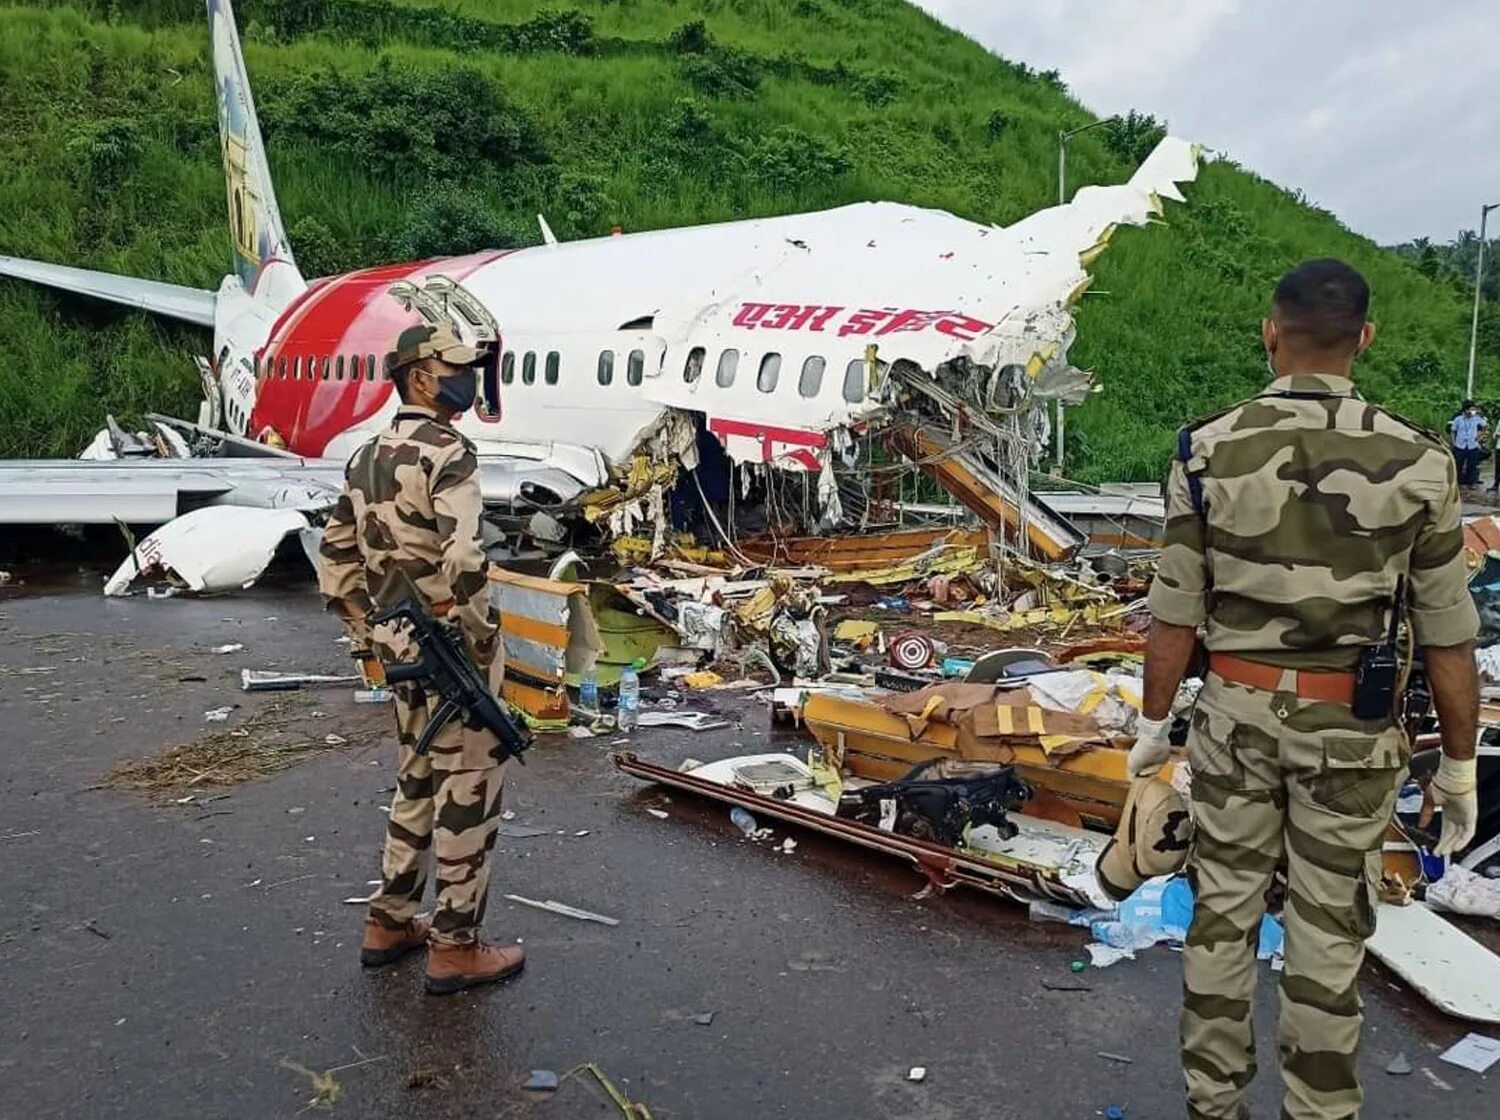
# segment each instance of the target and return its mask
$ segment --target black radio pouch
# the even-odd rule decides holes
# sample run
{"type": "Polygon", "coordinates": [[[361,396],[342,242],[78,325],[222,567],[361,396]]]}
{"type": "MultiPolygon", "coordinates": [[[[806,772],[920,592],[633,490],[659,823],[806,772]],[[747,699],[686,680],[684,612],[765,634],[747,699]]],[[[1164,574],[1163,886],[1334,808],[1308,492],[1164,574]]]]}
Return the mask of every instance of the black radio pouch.
{"type": "Polygon", "coordinates": [[[1389,631],[1385,641],[1377,645],[1364,647],[1361,651],[1355,671],[1355,680],[1351,711],[1356,718],[1369,720],[1393,718],[1395,709],[1397,684],[1400,674],[1400,664],[1396,646],[1398,628],[1404,603],[1405,576],[1398,577],[1389,631]]]}

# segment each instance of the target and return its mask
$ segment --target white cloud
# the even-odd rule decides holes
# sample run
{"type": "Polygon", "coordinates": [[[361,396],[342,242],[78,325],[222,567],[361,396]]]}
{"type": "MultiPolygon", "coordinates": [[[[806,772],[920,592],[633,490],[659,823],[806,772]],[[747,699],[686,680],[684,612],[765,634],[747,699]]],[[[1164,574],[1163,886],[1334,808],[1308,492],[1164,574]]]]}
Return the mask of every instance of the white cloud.
{"type": "Polygon", "coordinates": [[[1387,242],[1424,234],[1443,240],[1476,223],[1479,203],[1500,198],[1500,19],[1491,0],[1457,0],[1420,6],[1388,0],[1108,0],[918,0],[924,8],[1005,57],[1042,69],[1058,69],[1076,97],[1101,115],[1135,108],[1168,120],[1174,132],[1219,150],[1283,185],[1301,189],[1358,231],[1387,242]]]}

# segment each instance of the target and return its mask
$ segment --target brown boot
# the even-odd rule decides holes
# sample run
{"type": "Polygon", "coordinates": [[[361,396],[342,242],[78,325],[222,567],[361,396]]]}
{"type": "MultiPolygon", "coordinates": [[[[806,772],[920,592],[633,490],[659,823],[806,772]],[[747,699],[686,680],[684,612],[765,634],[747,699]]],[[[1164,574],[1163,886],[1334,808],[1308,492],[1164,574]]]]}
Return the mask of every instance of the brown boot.
{"type": "Polygon", "coordinates": [[[433,941],[430,945],[426,967],[425,988],[429,994],[449,994],[472,987],[501,980],[516,974],[525,966],[525,951],[517,946],[496,946],[479,941],[457,945],[433,941]]]}
{"type": "Polygon", "coordinates": [[[366,917],[360,957],[364,967],[378,967],[394,962],[409,953],[426,945],[430,927],[428,922],[416,918],[399,929],[388,928],[373,917],[366,917]]]}

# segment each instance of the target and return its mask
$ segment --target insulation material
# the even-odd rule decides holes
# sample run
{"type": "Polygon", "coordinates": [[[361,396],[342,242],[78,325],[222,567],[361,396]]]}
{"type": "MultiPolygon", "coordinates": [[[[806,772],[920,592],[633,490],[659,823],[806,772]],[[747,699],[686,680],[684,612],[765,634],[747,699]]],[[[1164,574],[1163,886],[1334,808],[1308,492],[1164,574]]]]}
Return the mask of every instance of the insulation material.
{"type": "Polygon", "coordinates": [[[592,668],[603,647],[590,605],[587,586],[579,583],[557,581],[506,571],[493,564],[490,569],[491,596],[500,612],[507,674],[516,673],[559,693],[567,673],[584,673],[592,668]]]}
{"type": "Polygon", "coordinates": [[[1141,680],[1136,675],[1114,671],[1103,673],[1086,670],[1074,670],[1043,673],[1027,678],[1027,686],[1040,704],[1053,709],[1090,716],[1101,731],[1107,734],[1132,734],[1141,704],[1141,680]]]}
{"type": "Polygon", "coordinates": [[[1437,909],[1465,915],[1486,917],[1500,921],[1500,879],[1487,878],[1455,863],[1448,866],[1441,879],[1429,885],[1426,894],[1427,903],[1437,909]]]}
{"type": "Polygon", "coordinates": [[[731,617],[728,611],[712,604],[693,601],[683,601],[679,606],[678,629],[682,646],[710,651],[717,657],[732,646],[732,632],[731,617]]]}

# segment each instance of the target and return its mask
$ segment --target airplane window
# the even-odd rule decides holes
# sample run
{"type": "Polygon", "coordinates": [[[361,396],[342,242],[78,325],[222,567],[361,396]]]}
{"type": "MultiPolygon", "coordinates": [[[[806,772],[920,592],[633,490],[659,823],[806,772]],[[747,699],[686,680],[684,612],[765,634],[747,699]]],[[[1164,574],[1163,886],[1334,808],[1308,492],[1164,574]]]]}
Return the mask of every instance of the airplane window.
{"type": "Polygon", "coordinates": [[[734,383],[739,357],[739,351],[735,349],[727,349],[722,352],[718,361],[715,380],[717,385],[722,388],[730,388],[734,383]]]}
{"type": "Polygon", "coordinates": [[[336,360],[335,373],[335,379],[341,381],[345,379],[345,359],[343,355],[339,355],[336,360]]]}
{"type": "Polygon", "coordinates": [[[301,379],[302,373],[302,360],[300,356],[296,356],[292,358],[291,371],[291,380],[297,380],[301,379]]]}
{"type": "Polygon", "coordinates": [[[349,357],[349,372],[348,376],[351,381],[356,381],[360,379],[360,356],[356,354],[349,357]]]}
{"type": "Polygon", "coordinates": [[[285,380],[286,376],[286,358],[283,356],[277,359],[277,375],[278,379],[285,380]]]}
{"type": "Polygon", "coordinates": [[[611,385],[613,377],[614,351],[606,350],[600,353],[598,361],[597,378],[599,385],[604,386],[611,385]]]}
{"type": "Polygon", "coordinates": [[[394,352],[386,352],[382,366],[381,380],[390,381],[391,377],[389,363],[394,356],[394,352]]]}
{"type": "Polygon", "coordinates": [[[375,355],[371,354],[366,354],[366,376],[367,380],[371,381],[375,380],[377,373],[377,365],[375,355]]]}
{"type": "Polygon", "coordinates": [[[857,359],[850,362],[846,368],[843,384],[843,397],[847,403],[861,403],[865,396],[865,360],[857,359]]]}
{"type": "Polygon", "coordinates": [[[684,368],[683,378],[685,383],[695,383],[701,375],[703,363],[705,358],[705,349],[701,347],[694,347],[689,351],[684,368]]]}
{"type": "Polygon", "coordinates": [[[523,356],[521,382],[526,385],[534,385],[536,374],[536,353],[528,351],[523,356]]]}
{"type": "Polygon", "coordinates": [[[325,355],[319,360],[314,358],[314,361],[320,361],[320,371],[321,379],[326,381],[330,379],[331,367],[331,359],[325,355]]]}
{"type": "Polygon", "coordinates": [[[781,362],[781,356],[776,353],[768,353],[762,357],[757,377],[757,388],[764,393],[774,392],[779,378],[779,370],[781,362]]]}
{"type": "Polygon", "coordinates": [[[644,352],[638,349],[630,352],[627,363],[627,383],[632,386],[638,386],[642,384],[644,368],[644,352]]]}
{"type": "Polygon", "coordinates": [[[508,351],[503,354],[502,358],[501,379],[504,384],[512,384],[514,380],[514,374],[515,356],[514,352],[508,351]]]}
{"type": "Polygon", "coordinates": [[[546,355],[544,371],[544,382],[549,385],[556,385],[559,379],[560,357],[559,352],[551,351],[546,355]]]}
{"type": "Polygon", "coordinates": [[[799,379],[799,393],[804,398],[813,398],[818,394],[826,365],[825,359],[820,356],[811,356],[804,360],[799,379]]]}

